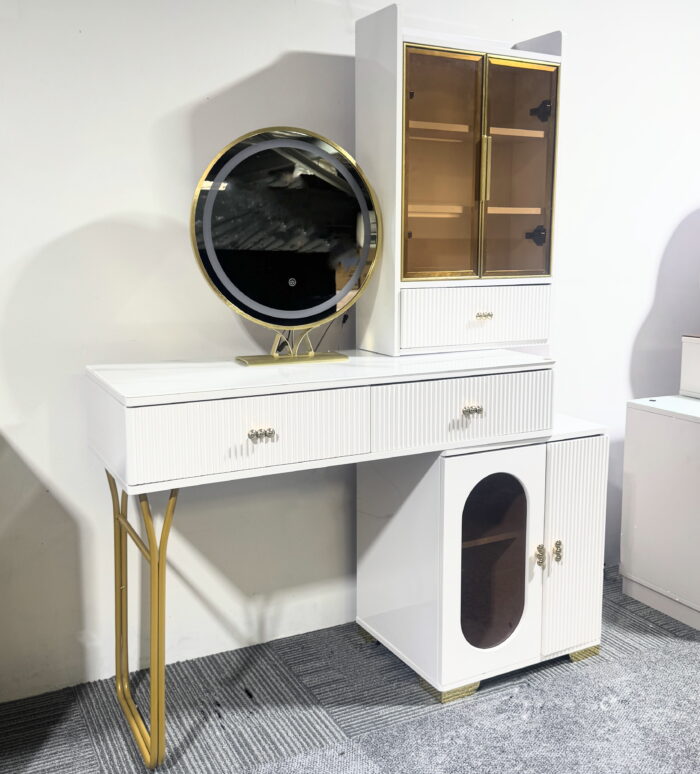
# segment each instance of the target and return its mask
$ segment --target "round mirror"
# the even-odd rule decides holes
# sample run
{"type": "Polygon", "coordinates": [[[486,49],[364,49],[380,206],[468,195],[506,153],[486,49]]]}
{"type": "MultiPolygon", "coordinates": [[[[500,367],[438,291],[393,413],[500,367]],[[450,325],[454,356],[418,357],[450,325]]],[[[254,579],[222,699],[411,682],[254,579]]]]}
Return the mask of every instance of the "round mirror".
{"type": "Polygon", "coordinates": [[[241,314],[268,327],[285,330],[314,327],[345,312],[357,298],[370,276],[378,256],[379,210],[371,188],[353,159],[341,147],[311,132],[292,128],[267,128],[243,136],[229,145],[214,159],[198,184],[192,208],[192,238],[196,255],[211,286],[223,300],[241,314]]]}

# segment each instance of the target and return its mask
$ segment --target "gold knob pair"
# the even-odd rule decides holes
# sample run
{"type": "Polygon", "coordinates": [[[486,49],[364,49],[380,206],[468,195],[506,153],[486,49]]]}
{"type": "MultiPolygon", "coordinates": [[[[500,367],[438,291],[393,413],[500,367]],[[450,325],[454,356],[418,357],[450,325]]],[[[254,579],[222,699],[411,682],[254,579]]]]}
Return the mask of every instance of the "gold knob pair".
{"type": "Polygon", "coordinates": [[[462,410],[463,415],[466,417],[473,415],[479,415],[483,414],[483,406],[479,405],[472,404],[470,405],[466,405],[462,410]]]}
{"type": "Polygon", "coordinates": [[[275,430],[272,428],[261,429],[251,429],[248,433],[248,438],[251,440],[259,440],[266,437],[269,438],[273,438],[275,435],[275,430]]]}
{"type": "MultiPolygon", "coordinates": [[[[535,554],[536,563],[539,567],[544,568],[546,564],[546,550],[544,544],[538,544],[535,554]]],[[[555,562],[561,562],[563,555],[563,544],[561,540],[556,540],[552,553],[555,562]]]]}
{"type": "Polygon", "coordinates": [[[494,315],[493,312],[477,312],[476,315],[476,319],[479,320],[488,320],[493,319],[494,315]]]}
{"type": "Polygon", "coordinates": [[[544,544],[538,544],[535,555],[536,559],[536,565],[544,569],[546,562],[546,550],[544,544]]]}

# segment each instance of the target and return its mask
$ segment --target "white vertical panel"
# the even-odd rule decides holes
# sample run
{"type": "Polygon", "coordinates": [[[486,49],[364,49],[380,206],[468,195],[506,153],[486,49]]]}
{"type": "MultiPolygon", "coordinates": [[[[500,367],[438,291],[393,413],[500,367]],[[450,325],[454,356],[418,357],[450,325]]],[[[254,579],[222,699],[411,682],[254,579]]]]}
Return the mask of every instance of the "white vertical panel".
{"type": "Polygon", "coordinates": [[[460,346],[531,342],[546,342],[549,330],[550,284],[511,286],[477,286],[471,287],[402,289],[401,294],[401,349],[442,347],[450,349],[460,346]],[[479,313],[493,314],[492,318],[476,318],[479,313]]]}
{"type": "Polygon", "coordinates": [[[545,370],[474,377],[416,382],[372,387],[372,452],[465,444],[550,429],[552,421],[552,370],[545,370]],[[466,404],[476,404],[483,407],[483,413],[465,417],[461,411],[466,404]]]}
{"type": "Polygon", "coordinates": [[[401,224],[402,117],[403,105],[403,52],[399,37],[399,11],[396,5],[390,5],[356,22],[355,45],[355,157],[376,192],[382,211],[382,254],[371,281],[358,301],[356,312],[357,340],[359,348],[389,355],[399,355],[399,298],[398,294],[400,261],[402,247],[401,224]]]}
{"type": "Polygon", "coordinates": [[[370,452],[369,387],[362,387],[222,400],[204,401],[127,409],[127,483],[131,485],[326,458],[370,452]],[[255,440],[248,439],[249,429],[274,428],[274,437],[255,440]]]}
{"type": "Polygon", "coordinates": [[[601,622],[608,440],[605,435],[547,444],[547,467],[545,541],[547,553],[547,565],[543,596],[542,648],[543,658],[551,657],[600,640],[601,622]],[[554,562],[552,550],[557,539],[562,541],[563,557],[561,562],[554,562]]]}

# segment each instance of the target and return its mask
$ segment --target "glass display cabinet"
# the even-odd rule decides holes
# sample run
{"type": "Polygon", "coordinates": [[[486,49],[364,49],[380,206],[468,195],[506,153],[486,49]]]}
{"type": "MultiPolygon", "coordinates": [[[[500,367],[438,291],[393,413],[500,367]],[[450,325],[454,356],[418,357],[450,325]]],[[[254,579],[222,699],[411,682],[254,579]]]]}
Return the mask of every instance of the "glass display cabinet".
{"type": "Polygon", "coordinates": [[[373,286],[357,304],[358,347],[393,356],[484,348],[541,345],[548,341],[555,166],[561,35],[554,33],[520,43],[480,40],[402,26],[399,8],[392,5],[356,22],[356,157],[371,180],[381,204],[383,216],[383,259],[373,286]]]}
{"type": "Polygon", "coordinates": [[[406,44],[405,53],[403,217],[403,280],[455,277],[538,276],[549,275],[556,116],[557,65],[406,44]]]}

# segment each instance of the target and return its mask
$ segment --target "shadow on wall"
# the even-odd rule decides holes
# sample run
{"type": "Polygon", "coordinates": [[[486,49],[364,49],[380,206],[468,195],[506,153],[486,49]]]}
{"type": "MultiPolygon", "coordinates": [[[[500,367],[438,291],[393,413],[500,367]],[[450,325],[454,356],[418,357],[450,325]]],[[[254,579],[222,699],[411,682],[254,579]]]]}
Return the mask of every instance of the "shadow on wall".
{"type": "Polygon", "coordinates": [[[69,675],[75,683],[86,677],[83,635],[82,583],[79,528],[72,517],[49,492],[6,441],[0,436],[0,590],[0,702],[26,696],[28,682],[35,693],[54,688],[55,684],[46,680],[47,666],[60,659],[56,667],[62,675],[69,675]]]}
{"type": "Polygon", "coordinates": [[[700,211],[696,211],[686,217],[675,230],[662,256],[653,304],[636,338],[631,359],[630,379],[633,398],[677,394],[679,386],[681,342],[681,336],[685,334],[700,334],[700,211]]]}
{"type": "MultiPolygon", "coordinates": [[[[307,129],[328,137],[354,154],[354,57],[304,52],[288,52],[269,66],[218,92],[208,95],[203,101],[184,107],[160,122],[156,129],[160,179],[172,186],[174,153],[170,149],[174,138],[190,146],[190,156],[178,167],[183,178],[178,187],[193,192],[199,179],[216,154],[238,137],[256,129],[274,126],[288,126],[307,129]]],[[[350,310],[348,322],[335,321],[323,341],[323,349],[346,349],[354,346],[354,310],[350,310]]],[[[272,342],[272,332],[239,316],[240,322],[261,351],[269,352],[272,342]]],[[[325,327],[314,333],[314,344],[324,332],[325,327]]],[[[178,207],[189,206],[189,202],[182,202],[178,207]]]]}
{"type": "MultiPolygon", "coordinates": [[[[345,466],[183,490],[173,529],[206,559],[249,604],[247,616],[243,619],[230,609],[216,609],[196,573],[172,560],[169,567],[239,644],[263,641],[275,635],[285,610],[285,591],[315,589],[353,575],[355,563],[355,468],[345,466]]],[[[173,137],[188,137],[191,157],[180,168],[183,178],[176,186],[194,192],[197,181],[214,156],[238,136],[262,127],[293,126],[318,132],[354,153],[354,57],[291,51],[256,73],[168,116],[156,128],[162,179],[172,178],[172,156],[169,147],[173,137]]],[[[337,319],[323,341],[323,350],[354,347],[354,311],[344,326],[337,319]]],[[[273,332],[230,313],[233,324],[242,326],[261,351],[269,351],[273,332]]],[[[225,307],[213,293],[210,304],[225,307]]]]}

